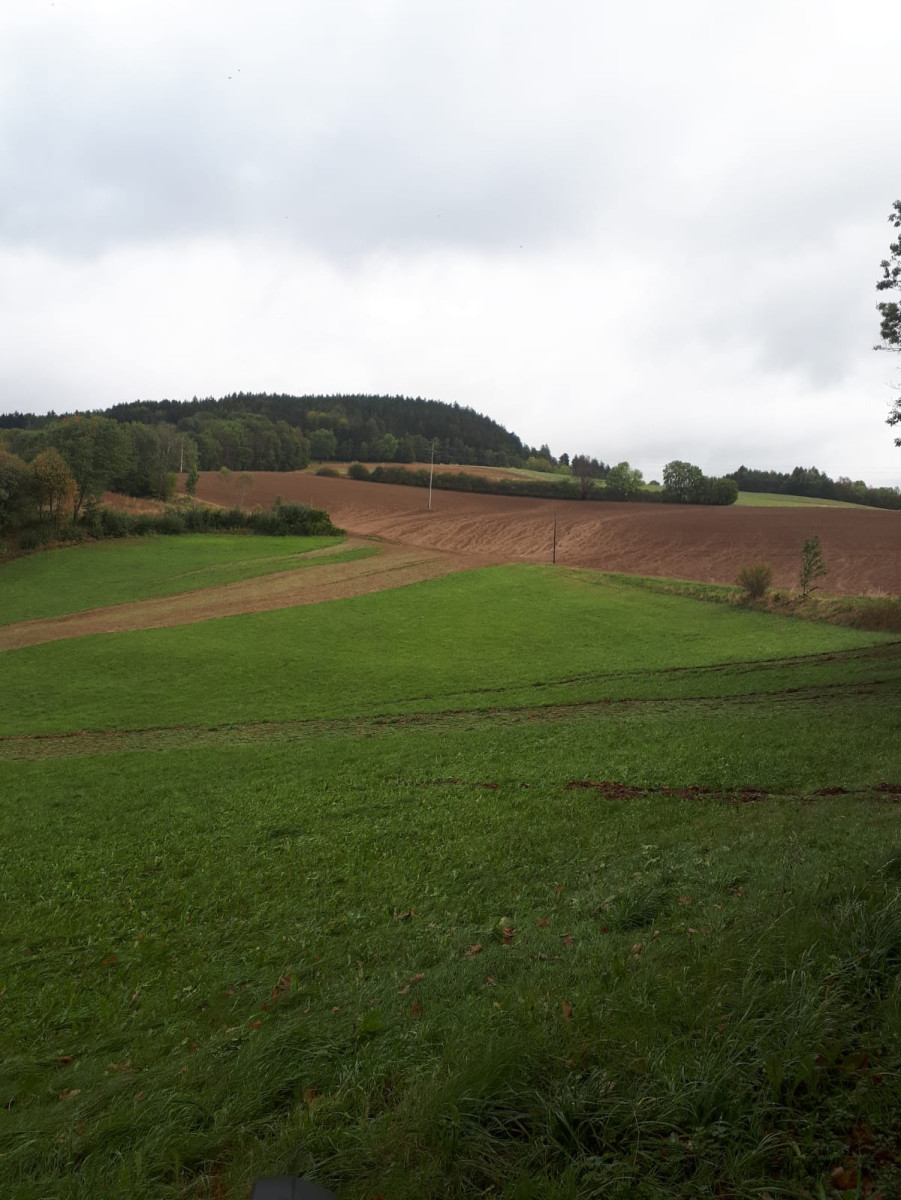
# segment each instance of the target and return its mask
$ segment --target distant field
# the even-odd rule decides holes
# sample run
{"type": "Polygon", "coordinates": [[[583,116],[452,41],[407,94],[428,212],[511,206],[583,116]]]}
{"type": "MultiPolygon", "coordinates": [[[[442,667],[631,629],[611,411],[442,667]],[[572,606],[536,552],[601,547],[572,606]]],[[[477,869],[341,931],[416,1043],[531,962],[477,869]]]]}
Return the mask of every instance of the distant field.
{"type": "MultiPolygon", "coordinates": [[[[173,595],[316,564],[304,556],[340,544],[341,537],[264,537],[252,535],[185,535],[153,538],[117,539],[33,554],[0,564],[0,625],[154,597],[173,595]]],[[[337,561],[332,554],[327,561],[337,561]]]]}
{"type": "Polygon", "coordinates": [[[865,510],[868,506],[833,500],[810,497],[765,493],[739,492],[736,503],[741,506],[754,507],[815,507],[820,508],[827,507],[865,510]]]}
{"type": "Polygon", "coordinates": [[[27,1200],[246,1200],[255,1175],[302,1174],[349,1200],[591,1200],[742,1200],[900,1196],[901,965],[901,641],[669,594],[587,571],[520,565],[476,570],[378,594],[170,629],[90,637],[0,653],[0,844],[8,847],[0,889],[0,1193],[27,1200]]]}

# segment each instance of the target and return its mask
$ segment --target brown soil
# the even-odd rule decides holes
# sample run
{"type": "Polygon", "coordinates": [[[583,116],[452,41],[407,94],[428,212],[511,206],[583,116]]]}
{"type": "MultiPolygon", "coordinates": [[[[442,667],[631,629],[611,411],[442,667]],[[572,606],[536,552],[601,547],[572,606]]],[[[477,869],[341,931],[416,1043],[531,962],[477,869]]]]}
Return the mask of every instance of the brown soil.
{"type": "MultiPolygon", "coordinates": [[[[733,583],[741,566],[760,558],[773,564],[776,587],[797,586],[801,547],[806,537],[819,535],[829,570],[821,591],[834,594],[901,594],[901,513],[870,509],[713,507],[544,500],[435,491],[429,512],[426,489],[363,482],[298,473],[256,472],[246,504],[270,507],[277,496],[326,508],[335,523],[353,533],[448,553],[478,555],[492,562],[547,562],[551,561],[553,520],[557,517],[557,562],[564,565],[710,582],[733,583]]],[[[217,473],[202,473],[197,496],[219,504],[235,503],[235,492],[217,473]]]]}
{"type": "MultiPolygon", "coordinates": [[[[188,624],[220,617],[312,604],[401,586],[486,564],[487,560],[396,546],[384,546],[376,556],[276,573],[244,581],[177,595],[94,609],[53,618],[38,619],[0,627],[0,652],[45,642],[94,634],[188,624]]],[[[351,549],[364,543],[352,539],[334,548],[335,552],[351,549]]]]}

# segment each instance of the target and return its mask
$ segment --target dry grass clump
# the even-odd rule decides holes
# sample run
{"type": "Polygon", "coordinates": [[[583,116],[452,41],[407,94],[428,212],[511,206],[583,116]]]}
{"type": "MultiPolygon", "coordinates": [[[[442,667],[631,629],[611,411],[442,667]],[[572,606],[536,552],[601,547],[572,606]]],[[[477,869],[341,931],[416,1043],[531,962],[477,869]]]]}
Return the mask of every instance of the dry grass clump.
{"type": "Polygon", "coordinates": [[[737,584],[742,590],[743,598],[751,600],[762,600],[773,583],[773,569],[770,563],[761,561],[741,567],[737,579],[737,584]]]}

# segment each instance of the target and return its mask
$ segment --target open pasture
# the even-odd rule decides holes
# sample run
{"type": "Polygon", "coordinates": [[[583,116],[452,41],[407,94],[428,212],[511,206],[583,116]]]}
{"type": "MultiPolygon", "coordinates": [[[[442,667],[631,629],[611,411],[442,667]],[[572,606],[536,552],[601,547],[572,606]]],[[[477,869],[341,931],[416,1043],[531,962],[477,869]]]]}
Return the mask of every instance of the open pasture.
{"type": "Polygon", "coordinates": [[[246,1198],[254,1175],[297,1172],[332,1188],[344,1199],[494,1196],[520,1200],[623,1198],[897,1195],[901,1184],[896,1113],[901,1097],[901,752],[901,646],[892,638],[656,593],[586,572],[521,565],[466,572],[392,591],[173,628],[64,640],[0,654],[0,838],[8,848],[0,890],[0,1176],[5,1194],[20,1197],[246,1198]]]}
{"type": "Polygon", "coordinates": [[[318,562],[305,556],[341,545],[338,537],[273,537],[241,534],[229,535],[184,534],[177,537],[150,537],[103,541],[32,554],[0,565],[0,625],[156,597],[176,595],[235,582],[318,562]]]}

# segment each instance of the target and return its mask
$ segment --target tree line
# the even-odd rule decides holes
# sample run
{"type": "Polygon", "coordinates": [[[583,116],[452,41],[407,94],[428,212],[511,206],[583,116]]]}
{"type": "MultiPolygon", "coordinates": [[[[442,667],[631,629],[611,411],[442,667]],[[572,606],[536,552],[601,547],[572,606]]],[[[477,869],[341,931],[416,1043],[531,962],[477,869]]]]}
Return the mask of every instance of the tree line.
{"type": "Polygon", "coordinates": [[[814,467],[806,468],[798,466],[790,472],[753,469],[742,466],[728,476],[737,482],[739,491],[772,493],[842,501],[886,509],[901,509],[901,491],[896,487],[871,487],[861,480],[852,480],[846,476],[839,476],[836,480],[814,467]]]}

